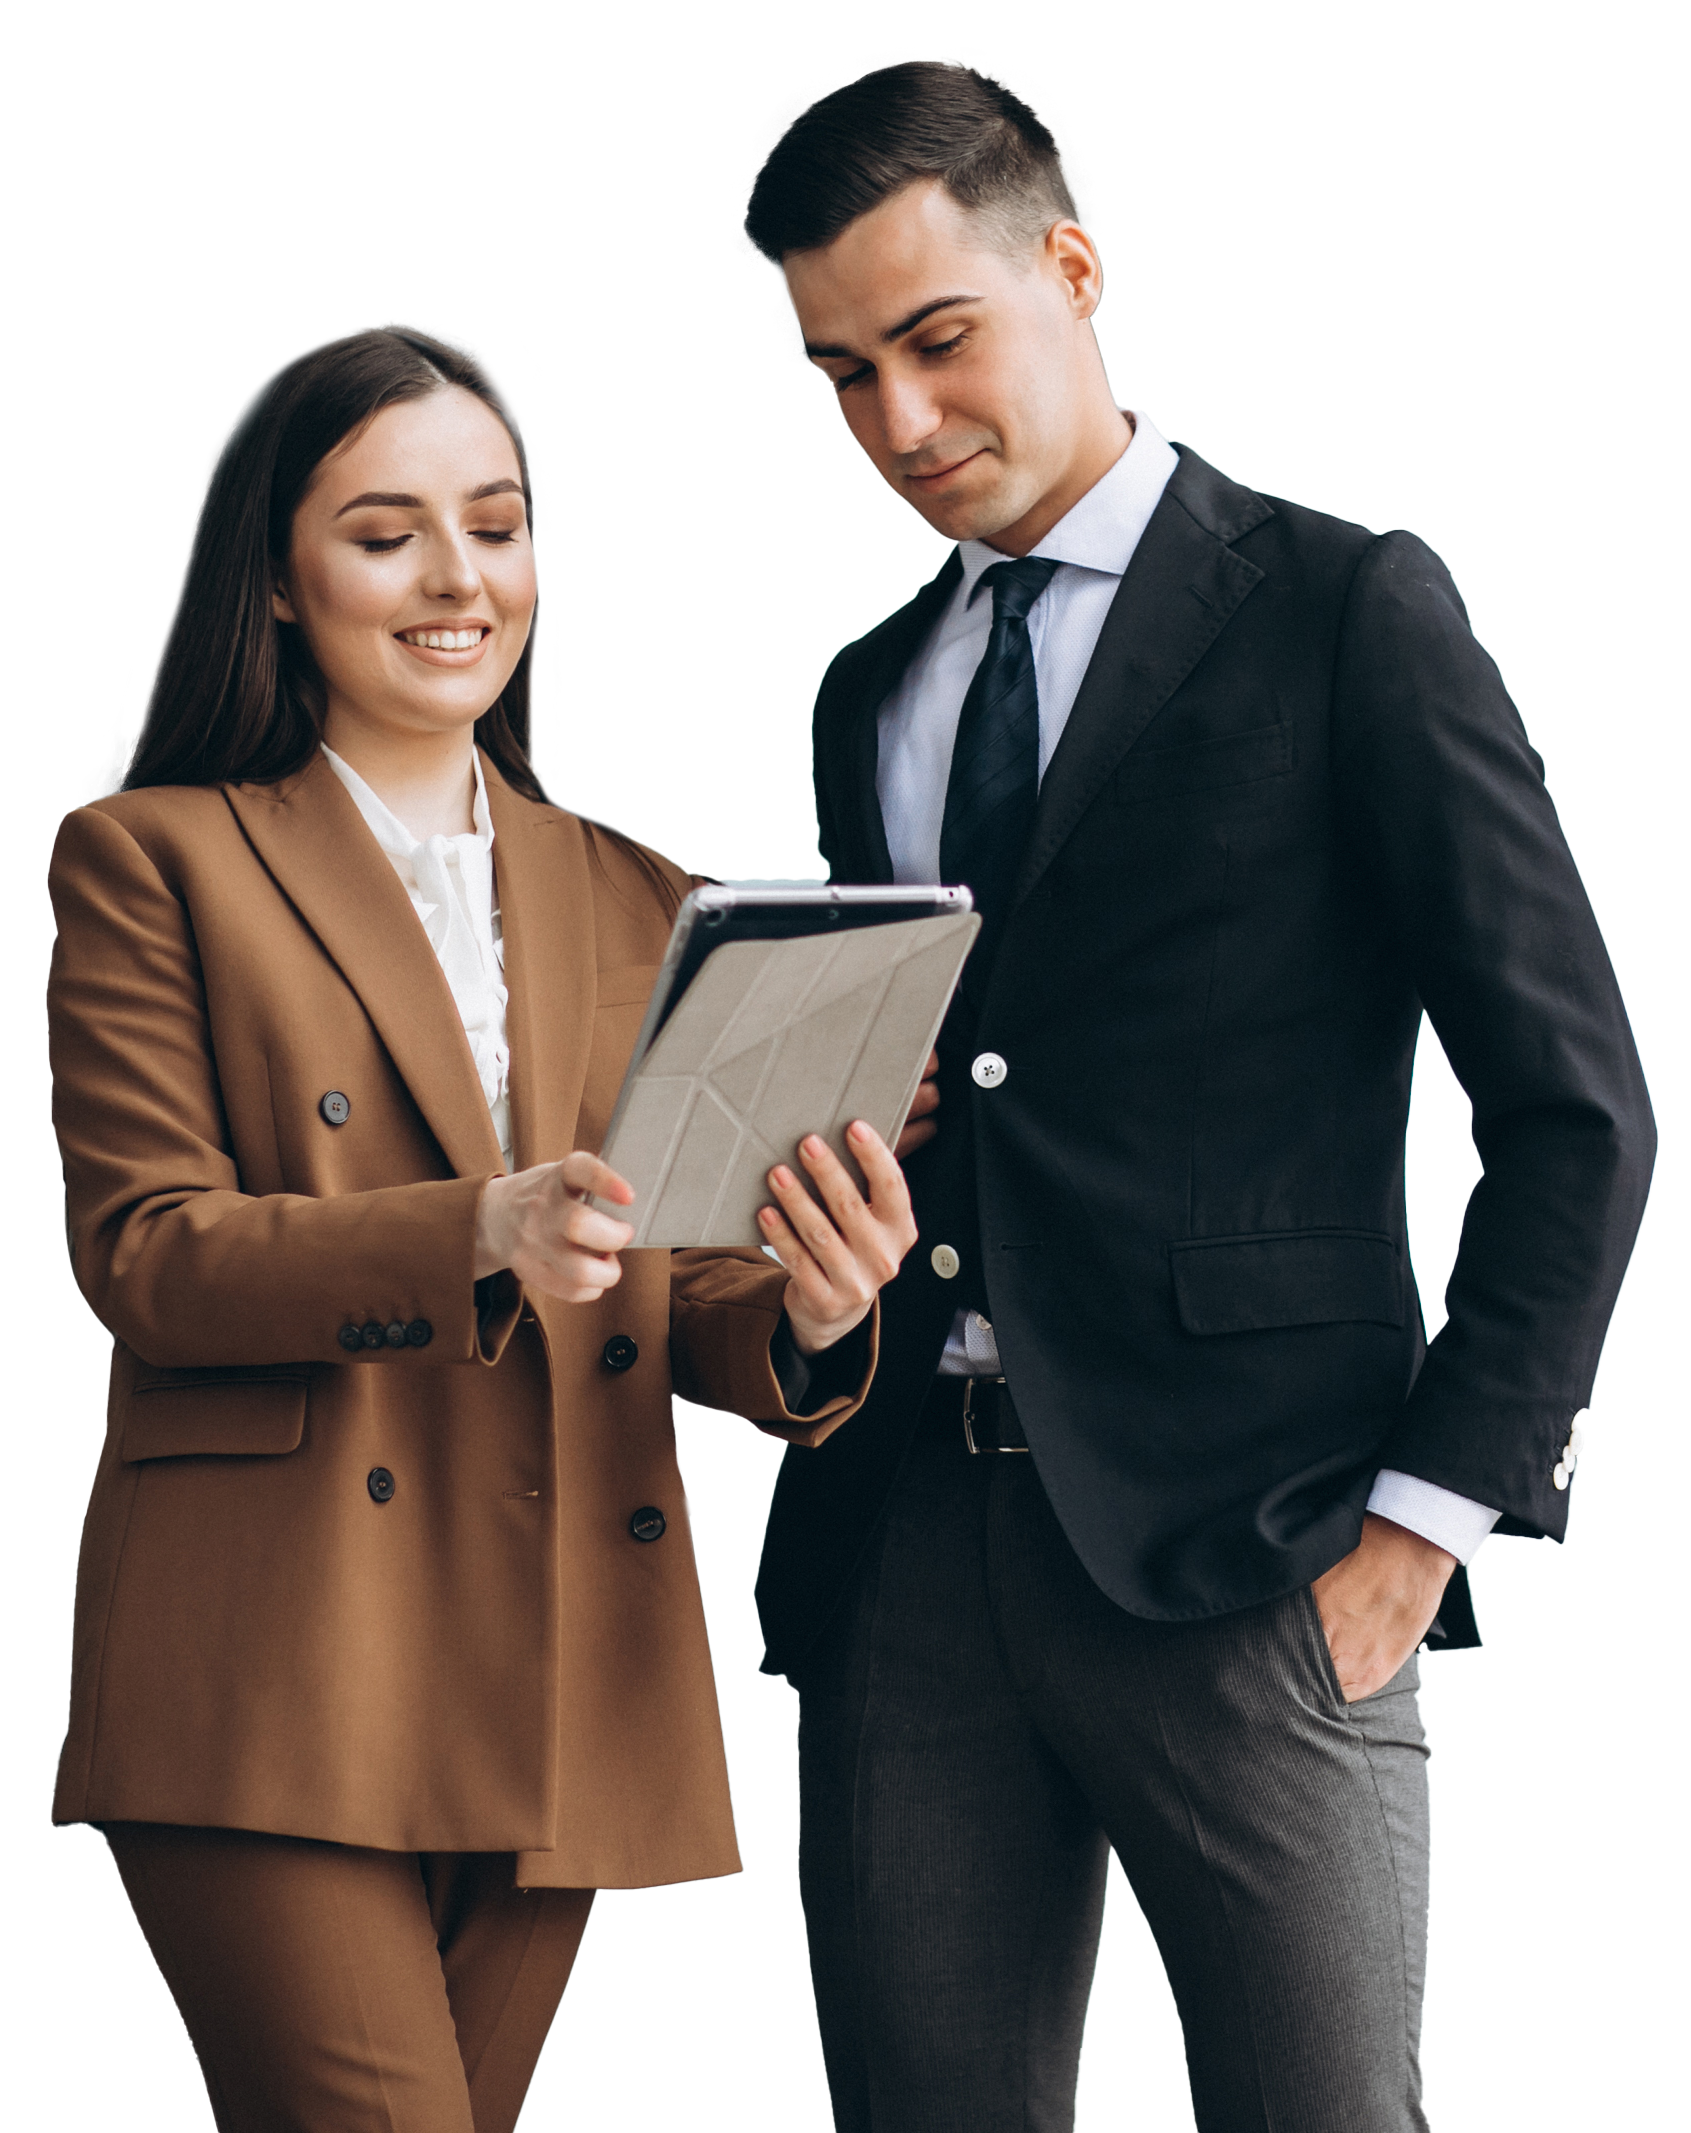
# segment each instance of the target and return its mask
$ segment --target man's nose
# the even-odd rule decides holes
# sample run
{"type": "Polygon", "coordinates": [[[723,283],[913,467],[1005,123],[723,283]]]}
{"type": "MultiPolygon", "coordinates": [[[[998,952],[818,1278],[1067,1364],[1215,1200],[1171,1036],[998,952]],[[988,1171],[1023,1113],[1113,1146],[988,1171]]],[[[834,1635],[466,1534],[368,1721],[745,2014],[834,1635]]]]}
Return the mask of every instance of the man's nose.
{"type": "Polygon", "coordinates": [[[896,456],[905,457],[918,451],[935,436],[942,426],[943,414],[929,385],[919,378],[882,378],[880,385],[881,414],[884,433],[889,451],[896,456]]]}

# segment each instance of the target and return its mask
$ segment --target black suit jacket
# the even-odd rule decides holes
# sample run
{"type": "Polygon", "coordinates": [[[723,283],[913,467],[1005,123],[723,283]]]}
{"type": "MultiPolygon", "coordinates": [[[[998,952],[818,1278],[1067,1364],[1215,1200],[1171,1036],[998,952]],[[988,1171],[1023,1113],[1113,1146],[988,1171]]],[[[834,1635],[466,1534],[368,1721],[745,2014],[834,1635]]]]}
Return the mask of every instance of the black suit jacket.
{"type": "MultiPolygon", "coordinates": [[[[1381,536],[1240,487],[1185,450],[1117,593],[1042,794],[998,957],[947,1025],[939,1138],[909,1165],[922,1239],[884,1298],[880,1367],[865,1409],[819,1449],[789,1451],[777,1486],[758,1589],[771,1670],[794,1672],[841,1592],[883,1505],[960,1299],[983,1297],[1042,1481],[1073,1545],[1103,1592],[1136,1616],[1175,1621],[1246,1607],[1313,1580],[1355,1545],[1372,1479],[1388,1465],[1503,1510],[1502,1531],[1561,1537],[1569,1499],[1551,1480],[1574,1413],[1583,1407],[1646,1196],[1655,1136],[1643,1079],[1609,961],[1522,725],[1441,561],[1408,533],[1381,536]],[[1404,1144],[1414,1047],[1425,1008],[1470,1099],[1484,1175],[1469,1204],[1442,1332],[1427,1348],[1404,1230],[1404,1144]],[[1009,1063],[1001,1086],[976,1088],[967,1064],[983,1048],[1009,1063]],[[943,1240],[965,1256],[963,1277],[940,1280],[929,1254],[943,1240]]],[[[956,584],[956,557],[910,605],[838,656],[820,689],[813,732],[821,846],[836,880],[891,879],[876,793],[877,712],[956,584]]],[[[1476,1641],[1460,1579],[1441,1610],[1444,1641],[1476,1641]]]]}

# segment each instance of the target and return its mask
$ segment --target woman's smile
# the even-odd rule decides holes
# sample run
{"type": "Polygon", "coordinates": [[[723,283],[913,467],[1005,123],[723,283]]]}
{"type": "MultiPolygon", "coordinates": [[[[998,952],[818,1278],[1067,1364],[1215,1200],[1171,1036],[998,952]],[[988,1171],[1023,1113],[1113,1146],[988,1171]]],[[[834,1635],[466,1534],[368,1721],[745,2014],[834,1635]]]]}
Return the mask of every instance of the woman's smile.
{"type": "Polygon", "coordinates": [[[446,627],[435,625],[407,629],[395,633],[395,641],[428,664],[451,667],[467,667],[477,664],[493,632],[491,626],[479,621],[446,627]]]}

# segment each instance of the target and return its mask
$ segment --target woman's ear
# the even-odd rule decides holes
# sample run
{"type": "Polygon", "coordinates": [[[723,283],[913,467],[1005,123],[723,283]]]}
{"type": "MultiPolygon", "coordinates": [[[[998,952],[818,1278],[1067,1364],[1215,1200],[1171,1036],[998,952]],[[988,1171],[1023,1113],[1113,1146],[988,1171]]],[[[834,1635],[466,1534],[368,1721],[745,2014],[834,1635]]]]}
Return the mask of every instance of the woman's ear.
{"type": "Polygon", "coordinates": [[[272,597],[272,609],[274,618],[282,622],[297,623],[297,618],[287,594],[285,586],[278,580],[273,588],[272,597]]]}

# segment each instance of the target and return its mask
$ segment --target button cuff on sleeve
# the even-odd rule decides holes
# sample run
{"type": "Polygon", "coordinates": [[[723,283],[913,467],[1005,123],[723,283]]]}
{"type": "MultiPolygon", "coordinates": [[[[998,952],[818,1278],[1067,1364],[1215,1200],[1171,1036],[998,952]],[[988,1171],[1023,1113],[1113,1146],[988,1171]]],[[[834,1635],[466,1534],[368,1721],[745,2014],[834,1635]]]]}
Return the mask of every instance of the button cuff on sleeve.
{"type": "Polygon", "coordinates": [[[477,1281],[472,1276],[476,1213],[486,1179],[466,1178],[368,1196],[384,1203],[352,1252],[343,1249],[328,1261],[340,1301],[325,1332],[333,1358],[380,1369],[468,1361],[497,1362],[521,1313],[521,1286],[507,1270],[477,1281]]]}

